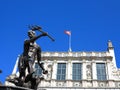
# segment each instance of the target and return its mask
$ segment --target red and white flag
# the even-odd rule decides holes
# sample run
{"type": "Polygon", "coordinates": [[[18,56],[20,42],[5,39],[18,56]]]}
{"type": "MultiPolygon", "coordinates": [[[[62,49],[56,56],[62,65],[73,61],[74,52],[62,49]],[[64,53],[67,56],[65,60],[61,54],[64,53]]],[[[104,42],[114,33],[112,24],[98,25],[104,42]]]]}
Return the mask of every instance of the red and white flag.
{"type": "Polygon", "coordinates": [[[65,30],[64,33],[68,35],[71,35],[71,31],[65,30]]]}

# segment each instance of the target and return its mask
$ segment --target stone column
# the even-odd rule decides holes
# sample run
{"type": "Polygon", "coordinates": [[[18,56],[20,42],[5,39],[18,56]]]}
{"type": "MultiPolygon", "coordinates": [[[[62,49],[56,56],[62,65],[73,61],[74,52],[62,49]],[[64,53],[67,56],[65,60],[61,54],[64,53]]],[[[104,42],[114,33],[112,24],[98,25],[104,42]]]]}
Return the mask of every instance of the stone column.
{"type": "Polygon", "coordinates": [[[52,79],[56,79],[57,77],[57,63],[55,59],[53,63],[52,74],[52,79]]]}
{"type": "Polygon", "coordinates": [[[106,64],[106,72],[107,80],[113,80],[115,78],[112,77],[112,73],[110,72],[112,72],[110,64],[110,63],[109,59],[106,64]]]}
{"type": "Polygon", "coordinates": [[[69,60],[67,64],[67,68],[66,69],[67,73],[66,78],[68,80],[72,80],[72,71],[71,60],[69,60]]]}
{"type": "Polygon", "coordinates": [[[86,64],[85,60],[83,60],[82,67],[82,80],[83,78],[82,83],[82,87],[87,87],[87,81],[86,83],[87,78],[86,73],[86,64]]]}
{"type": "Polygon", "coordinates": [[[97,76],[96,63],[94,61],[92,64],[92,78],[93,80],[97,80],[97,76]]]}
{"type": "Polygon", "coordinates": [[[97,77],[97,73],[96,64],[94,60],[92,63],[92,75],[93,83],[92,81],[93,87],[98,87],[97,77]]]}
{"type": "Polygon", "coordinates": [[[66,83],[67,87],[72,87],[72,81],[71,83],[72,77],[72,67],[71,60],[68,60],[66,71],[67,72],[66,75],[66,83]]]}
{"type": "Polygon", "coordinates": [[[82,68],[82,79],[85,80],[87,79],[86,74],[86,63],[83,59],[82,68]]]}
{"type": "Polygon", "coordinates": [[[106,68],[106,74],[108,82],[108,86],[111,87],[115,87],[115,84],[114,79],[112,75],[112,68],[110,64],[112,63],[108,60],[107,59],[106,68]]]}
{"type": "Polygon", "coordinates": [[[52,73],[51,86],[52,87],[56,87],[56,82],[55,81],[57,77],[57,61],[55,59],[53,63],[52,73]]]}

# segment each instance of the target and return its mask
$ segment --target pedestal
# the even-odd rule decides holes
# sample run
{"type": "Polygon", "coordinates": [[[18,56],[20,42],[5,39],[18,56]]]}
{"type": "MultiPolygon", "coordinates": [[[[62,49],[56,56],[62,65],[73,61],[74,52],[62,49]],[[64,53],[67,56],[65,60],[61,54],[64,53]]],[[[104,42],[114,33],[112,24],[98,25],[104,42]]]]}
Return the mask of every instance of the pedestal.
{"type": "Polygon", "coordinates": [[[34,90],[32,89],[21,87],[15,86],[17,87],[13,86],[0,86],[0,90],[34,90]]]}

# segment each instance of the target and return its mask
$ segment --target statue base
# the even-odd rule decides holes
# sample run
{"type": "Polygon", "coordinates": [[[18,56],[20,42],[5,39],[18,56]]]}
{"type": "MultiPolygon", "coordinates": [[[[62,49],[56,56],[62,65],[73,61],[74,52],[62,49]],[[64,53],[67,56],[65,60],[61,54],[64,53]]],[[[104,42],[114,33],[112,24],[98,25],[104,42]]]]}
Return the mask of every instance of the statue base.
{"type": "Polygon", "coordinates": [[[0,86],[0,90],[35,90],[33,89],[27,88],[15,86],[0,86]]]}

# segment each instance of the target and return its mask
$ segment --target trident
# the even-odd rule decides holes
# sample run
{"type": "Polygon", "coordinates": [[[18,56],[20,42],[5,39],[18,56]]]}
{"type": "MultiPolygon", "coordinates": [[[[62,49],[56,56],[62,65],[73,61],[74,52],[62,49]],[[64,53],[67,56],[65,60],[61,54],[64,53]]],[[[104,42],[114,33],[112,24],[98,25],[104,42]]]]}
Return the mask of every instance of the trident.
{"type": "MultiPolygon", "coordinates": [[[[32,26],[29,26],[30,29],[34,31],[37,30],[41,32],[41,33],[45,33],[47,32],[43,31],[41,27],[36,25],[32,26]]],[[[55,41],[54,38],[53,38],[48,34],[46,35],[53,41],[55,41]]]]}

